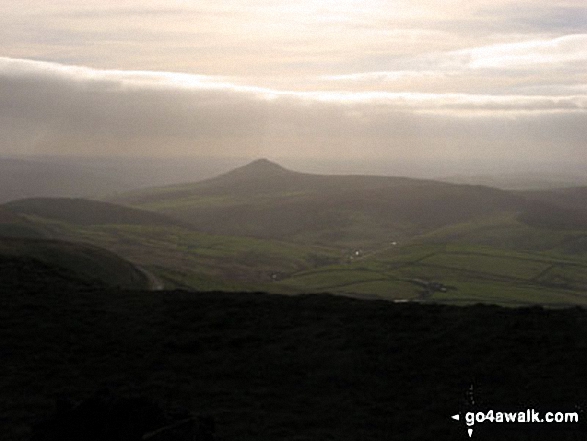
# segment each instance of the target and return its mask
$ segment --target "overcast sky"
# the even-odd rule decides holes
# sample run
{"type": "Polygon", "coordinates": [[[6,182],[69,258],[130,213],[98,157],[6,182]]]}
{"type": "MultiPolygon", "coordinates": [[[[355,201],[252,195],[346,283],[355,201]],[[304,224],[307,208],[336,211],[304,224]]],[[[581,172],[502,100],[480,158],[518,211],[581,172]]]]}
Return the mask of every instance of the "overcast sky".
{"type": "Polygon", "coordinates": [[[387,161],[401,160],[484,163],[558,163],[587,164],[587,3],[583,0],[338,0],[308,1],[246,0],[202,1],[142,0],[1,0],[0,9],[0,154],[148,155],[161,156],[295,157],[387,161]]]}

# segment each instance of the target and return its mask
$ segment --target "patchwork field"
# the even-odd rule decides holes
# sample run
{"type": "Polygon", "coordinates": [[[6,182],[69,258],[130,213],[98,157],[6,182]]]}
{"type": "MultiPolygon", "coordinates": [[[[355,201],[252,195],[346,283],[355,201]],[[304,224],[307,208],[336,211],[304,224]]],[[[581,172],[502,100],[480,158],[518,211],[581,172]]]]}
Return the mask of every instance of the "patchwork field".
{"type": "Polygon", "coordinates": [[[401,300],[437,301],[455,303],[487,302],[508,305],[539,304],[562,305],[587,303],[587,264],[580,259],[574,259],[546,254],[514,252],[487,247],[464,245],[459,246],[419,245],[396,246],[386,251],[353,259],[344,265],[329,266],[314,270],[296,273],[278,283],[305,292],[329,292],[363,296],[376,296],[383,299],[401,300]]]}
{"type": "Polygon", "coordinates": [[[325,292],[361,297],[403,301],[443,302],[457,304],[483,302],[514,306],[532,304],[556,306],[587,303],[587,259],[580,246],[584,231],[555,231],[527,226],[507,216],[443,228],[402,242],[389,241],[378,246],[352,247],[329,247],[249,237],[211,235],[174,223],[164,224],[164,218],[153,219],[136,209],[128,216],[129,223],[97,222],[72,223],[60,218],[49,218],[31,214],[21,215],[26,222],[50,238],[91,244],[114,252],[143,269],[159,288],[238,291],[244,290],[291,294],[325,292]],[[515,236],[519,241],[504,241],[510,235],[515,236]]]}
{"type": "Polygon", "coordinates": [[[587,232],[582,204],[574,211],[570,206],[583,192],[570,192],[563,205],[557,205],[556,194],[527,195],[479,186],[446,184],[430,180],[369,176],[328,176],[293,172],[267,160],[260,160],[205,181],[125,193],[112,198],[118,203],[77,199],[30,199],[10,202],[2,207],[0,233],[41,235],[47,238],[90,244],[110,250],[141,268],[158,289],[182,288],[199,290],[252,291],[293,294],[323,292],[399,301],[444,302],[459,304],[482,302],[509,305],[544,304],[552,306],[585,303],[587,294],[587,232]],[[566,216],[569,222],[557,222],[566,216]]]}

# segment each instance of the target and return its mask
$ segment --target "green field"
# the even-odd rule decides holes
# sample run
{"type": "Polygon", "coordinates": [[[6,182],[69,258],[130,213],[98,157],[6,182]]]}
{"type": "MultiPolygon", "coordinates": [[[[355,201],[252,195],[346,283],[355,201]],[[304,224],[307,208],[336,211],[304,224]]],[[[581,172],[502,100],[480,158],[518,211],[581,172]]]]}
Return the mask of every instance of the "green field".
{"type": "Polygon", "coordinates": [[[251,238],[210,235],[176,226],[134,225],[72,225],[64,222],[29,216],[27,217],[41,226],[53,237],[92,244],[109,250],[148,270],[160,279],[166,288],[188,288],[202,290],[239,290],[288,292],[287,288],[276,285],[272,281],[289,274],[327,264],[338,262],[341,254],[339,250],[251,238]]]}
{"type": "Polygon", "coordinates": [[[471,245],[452,245],[448,246],[415,244],[395,246],[391,249],[356,259],[351,263],[323,268],[315,271],[303,271],[283,280],[279,284],[308,292],[328,292],[375,296],[386,299],[398,299],[460,303],[483,302],[507,305],[544,304],[552,305],[587,304],[587,262],[555,255],[529,252],[525,253],[471,245]],[[446,292],[436,291],[430,292],[422,286],[422,282],[436,282],[446,286],[446,292]]]}
{"type": "MultiPolygon", "coordinates": [[[[302,242],[203,233],[186,224],[138,210],[126,210],[111,204],[85,202],[81,209],[72,202],[78,216],[70,223],[62,213],[45,209],[48,202],[36,201],[32,208],[26,201],[13,205],[29,210],[28,214],[19,213],[21,220],[51,238],[91,244],[113,252],[147,271],[161,288],[182,288],[199,290],[256,291],[292,294],[326,292],[360,297],[462,304],[480,302],[508,305],[542,304],[551,305],[587,304],[587,231],[552,229],[527,225],[517,219],[515,213],[503,213],[439,228],[408,238],[400,239],[388,234],[385,240],[374,244],[360,231],[349,232],[343,229],[333,229],[332,234],[348,234],[347,239],[334,240],[330,247],[302,242]],[[95,209],[102,213],[94,223],[90,215],[95,209]],[[120,212],[125,213],[126,223],[117,221],[120,212]]],[[[316,230],[301,230],[298,236],[315,234],[316,230]]]]}

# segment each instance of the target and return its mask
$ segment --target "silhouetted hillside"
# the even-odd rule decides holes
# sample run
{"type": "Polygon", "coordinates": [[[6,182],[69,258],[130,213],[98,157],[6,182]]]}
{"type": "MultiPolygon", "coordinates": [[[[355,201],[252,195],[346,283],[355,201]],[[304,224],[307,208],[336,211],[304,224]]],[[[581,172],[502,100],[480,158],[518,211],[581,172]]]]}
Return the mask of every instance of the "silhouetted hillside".
{"type": "Polygon", "coordinates": [[[107,285],[97,278],[88,278],[81,276],[75,272],[57,265],[47,263],[35,258],[24,256],[6,256],[0,254],[0,286],[3,291],[13,290],[19,292],[28,292],[33,291],[42,292],[55,289],[63,290],[80,289],[92,289],[105,288],[107,285]]]}
{"type": "Polygon", "coordinates": [[[206,180],[212,182],[236,183],[244,181],[250,181],[251,177],[266,179],[272,177],[276,177],[288,175],[290,178],[298,173],[288,170],[280,165],[269,160],[265,159],[258,159],[244,166],[232,170],[217,177],[206,180]]]}
{"type": "MultiPolygon", "coordinates": [[[[56,413],[55,404],[67,400],[87,404],[75,414],[61,408],[61,429],[79,427],[80,421],[97,430],[72,439],[85,441],[100,434],[94,418],[116,408],[118,424],[127,428],[135,409],[150,410],[140,402],[87,399],[96,391],[107,386],[115,396],[143,396],[168,408],[183,408],[194,414],[207,414],[215,421],[217,441],[282,440],[375,440],[430,441],[468,439],[464,418],[465,412],[509,411],[577,412],[579,423],[539,424],[474,424],[473,439],[490,440],[572,441],[585,439],[585,415],[587,391],[587,315],[583,309],[551,310],[539,308],[510,309],[488,306],[457,307],[359,300],[325,295],[287,296],[239,293],[69,291],[17,292],[3,290],[0,299],[0,339],[3,348],[0,369],[0,429],[4,440],[26,441],[34,424],[56,413]],[[450,417],[461,412],[460,423],[450,417]]],[[[151,412],[153,427],[158,415],[151,412]]],[[[163,438],[174,441],[192,438],[163,438]]]]}
{"type": "Polygon", "coordinates": [[[133,397],[116,396],[107,389],[101,389],[77,405],[63,399],[52,416],[34,426],[31,441],[138,441],[142,440],[159,441],[214,441],[214,420],[208,417],[191,415],[188,411],[175,409],[170,411],[162,409],[160,405],[146,398],[137,396],[133,397]]]}
{"type": "Polygon", "coordinates": [[[379,241],[394,237],[404,237],[442,226],[503,212],[519,211],[525,199],[507,192],[487,187],[459,185],[397,177],[316,175],[294,172],[266,160],[259,160],[218,177],[197,183],[139,191],[117,197],[115,201],[143,208],[158,211],[190,223],[202,231],[219,234],[242,235],[326,243],[353,241],[379,241]]]}
{"type": "Polygon", "coordinates": [[[145,289],[150,285],[144,273],[129,262],[108,251],[91,245],[52,240],[38,239],[8,238],[0,238],[0,286],[2,290],[12,290],[25,291],[33,288],[40,291],[85,287],[104,288],[145,289]]]}

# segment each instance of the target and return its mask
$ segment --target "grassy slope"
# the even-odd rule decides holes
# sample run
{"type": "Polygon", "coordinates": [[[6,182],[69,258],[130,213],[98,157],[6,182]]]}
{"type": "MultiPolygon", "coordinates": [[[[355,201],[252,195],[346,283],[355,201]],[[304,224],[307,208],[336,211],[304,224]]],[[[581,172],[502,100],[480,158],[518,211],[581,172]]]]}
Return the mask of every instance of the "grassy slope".
{"type": "Polygon", "coordinates": [[[48,219],[66,222],[71,224],[84,226],[90,225],[125,224],[138,225],[179,226],[184,224],[176,220],[153,212],[140,210],[100,201],[76,198],[33,198],[7,202],[3,207],[21,215],[37,216],[48,219]]]}
{"type": "MultiPolygon", "coordinates": [[[[30,215],[28,219],[41,227],[52,237],[72,241],[92,244],[109,250],[147,269],[158,276],[169,287],[189,287],[202,290],[244,290],[270,289],[273,275],[289,274],[321,265],[338,261],[340,257],[340,251],[319,247],[312,247],[258,239],[208,235],[177,226],[138,225],[118,224],[96,225],[75,225],[30,215]]],[[[288,289],[279,287],[280,292],[288,289]]]]}
{"type": "MultiPolygon", "coordinates": [[[[135,224],[116,224],[118,211],[126,208],[91,202],[90,207],[108,207],[92,220],[86,213],[72,219],[78,225],[29,215],[27,220],[54,237],[91,243],[113,251],[155,273],[169,287],[189,287],[202,290],[261,290],[286,293],[325,292],[391,299],[417,299],[422,297],[422,287],[414,283],[413,279],[441,282],[456,288],[444,293],[436,292],[431,300],[463,303],[479,301],[504,304],[563,304],[584,303],[587,288],[583,274],[587,267],[587,234],[582,230],[556,230],[529,226],[517,220],[515,215],[502,214],[439,228],[395,246],[388,241],[371,248],[360,248],[360,256],[351,260],[354,249],[328,248],[241,237],[217,236],[200,233],[174,224],[158,225],[162,218],[140,210],[128,210],[133,216],[121,219],[135,224]]],[[[24,201],[28,213],[48,214],[35,204],[24,201]]],[[[84,210],[73,208],[68,211],[76,213],[84,210]]],[[[68,204],[73,205],[79,201],[69,199],[68,204]]],[[[51,206],[47,201],[41,207],[51,206]]]]}
{"type": "Polygon", "coordinates": [[[571,188],[563,188],[548,190],[540,190],[520,192],[518,193],[533,202],[532,206],[522,215],[521,219],[526,223],[530,225],[569,230],[570,229],[587,229],[587,187],[575,187],[571,188]],[[556,207],[555,211],[552,207],[556,207]]]}
{"type": "Polygon", "coordinates": [[[402,178],[309,175],[290,171],[267,161],[258,161],[221,176],[199,183],[141,191],[130,194],[123,200],[185,218],[185,222],[206,230],[284,238],[297,243],[329,243],[329,248],[292,244],[281,241],[203,234],[158,214],[102,202],[78,200],[28,200],[11,203],[9,207],[27,215],[55,237],[85,241],[110,249],[158,274],[171,287],[189,287],[205,290],[267,290],[275,292],[307,292],[322,291],[399,299],[415,299],[422,291],[411,279],[435,280],[458,287],[445,294],[438,293],[433,298],[445,301],[482,301],[504,303],[582,303],[586,288],[581,272],[585,269],[587,253],[587,230],[581,225],[587,220],[577,211],[567,217],[569,207],[554,211],[547,200],[528,205],[518,196],[486,187],[460,186],[402,178]],[[393,250],[392,241],[399,241],[401,249],[412,244],[457,244],[474,247],[458,250],[458,254],[427,250],[432,257],[398,267],[397,261],[385,266],[385,249],[393,250]],[[545,263],[535,263],[529,255],[512,256],[508,251],[547,252],[545,263]],[[333,268],[328,265],[344,263],[356,249],[360,251],[359,263],[333,268]],[[560,264],[562,254],[575,256],[577,265],[560,264]],[[489,258],[484,255],[492,249],[499,255],[489,258]],[[516,211],[525,210],[521,217],[516,211]]]}
{"type": "MultiPolygon", "coordinates": [[[[439,305],[395,304],[327,296],[284,297],[242,293],[138,292],[73,292],[51,289],[41,294],[5,290],[0,297],[0,332],[3,354],[0,366],[0,429],[4,440],[25,441],[34,422],[53,411],[56,398],[82,400],[103,386],[118,394],[144,394],[168,408],[178,405],[215,418],[218,440],[443,440],[466,439],[466,426],[449,418],[458,411],[542,409],[552,411],[573,411],[586,408],[587,384],[587,316],[584,310],[507,309],[483,306],[459,308],[439,305]],[[473,384],[475,407],[465,397],[473,384]]],[[[574,440],[585,434],[584,415],[581,410],[580,425],[476,425],[474,438],[509,440],[574,440]]]]}
{"type": "Polygon", "coordinates": [[[221,289],[225,290],[268,289],[273,275],[287,274],[326,263],[336,262],[340,256],[339,251],[322,247],[304,246],[280,242],[241,237],[215,236],[197,232],[183,223],[156,213],[103,202],[78,199],[45,199],[15,201],[4,206],[17,213],[25,220],[50,237],[93,244],[112,251],[158,275],[169,287],[190,287],[203,290],[221,289]]]}
{"type": "Polygon", "coordinates": [[[466,303],[479,301],[512,305],[537,303],[554,305],[585,303],[587,263],[583,257],[543,251],[519,251],[487,245],[484,227],[475,236],[473,229],[461,227],[460,242],[451,236],[452,245],[446,245],[440,233],[433,237],[435,244],[429,236],[421,243],[402,243],[375,251],[350,260],[350,256],[339,251],[256,239],[206,235],[177,227],[173,228],[146,226],[118,225],[74,227],[62,224],[45,223],[45,227],[66,238],[93,243],[111,249],[154,272],[169,286],[194,287],[203,290],[221,289],[225,290],[260,289],[283,293],[327,292],[394,299],[418,299],[423,289],[410,279],[437,281],[457,288],[446,293],[435,293],[431,300],[466,303]]]}
{"type": "Polygon", "coordinates": [[[569,188],[558,188],[550,190],[538,190],[518,192],[528,198],[559,205],[568,208],[579,208],[585,210],[587,209],[587,187],[573,187],[569,188]]]}
{"type": "Polygon", "coordinates": [[[17,237],[40,238],[45,237],[44,233],[38,226],[4,206],[0,206],[0,237],[17,237]]]}
{"type": "Polygon", "coordinates": [[[43,239],[0,238],[0,258],[2,262],[3,271],[0,275],[0,284],[5,288],[21,281],[34,285],[40,290],[45,289],[57,280],[70,281],[75,286],[119,287],[126,289],[146,289],[148,285],[145,275],[129,262],[106,250],[91,245],[43,239]]]}

